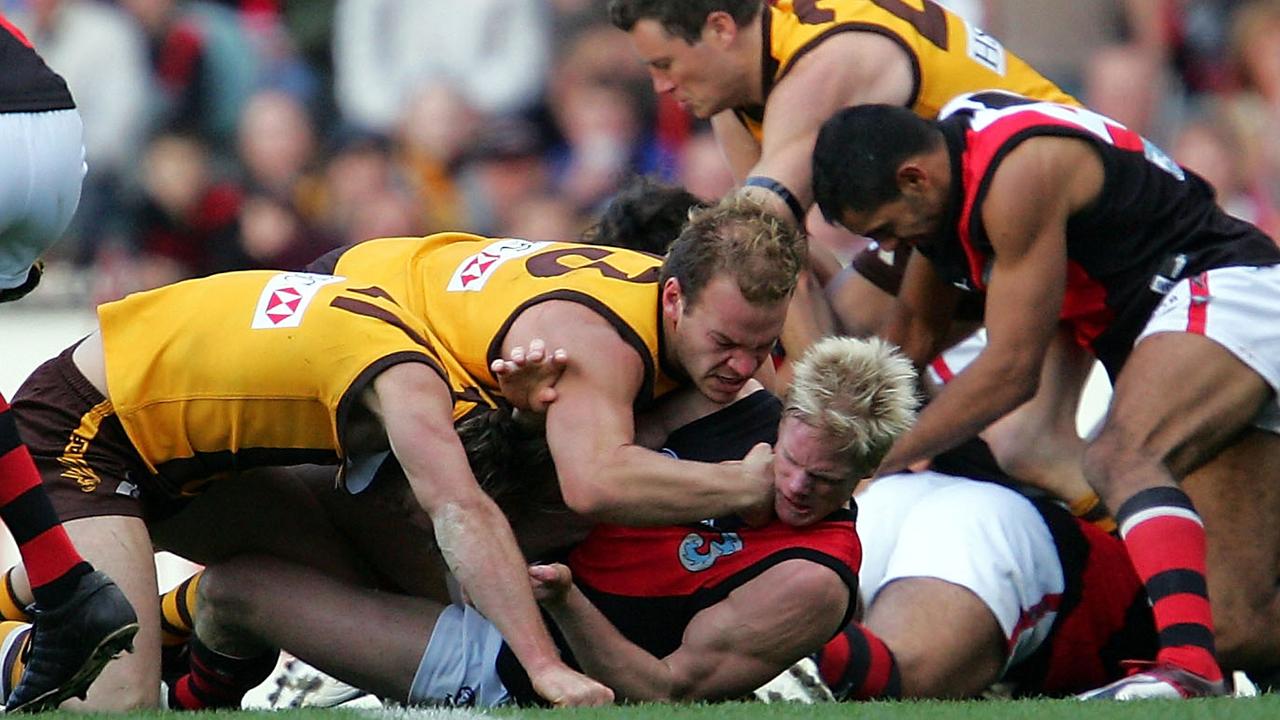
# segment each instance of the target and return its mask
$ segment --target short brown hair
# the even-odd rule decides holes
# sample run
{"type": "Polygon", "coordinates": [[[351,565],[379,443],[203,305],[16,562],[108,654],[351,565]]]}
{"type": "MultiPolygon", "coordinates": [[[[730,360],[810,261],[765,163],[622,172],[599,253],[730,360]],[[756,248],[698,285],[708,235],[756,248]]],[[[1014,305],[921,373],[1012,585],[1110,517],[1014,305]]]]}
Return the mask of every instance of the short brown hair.
{"type": "Polygon", "coordinates": [[[749,199],[735,195],[726,198],[716,205],[691,212],[689,220],[670,249],[662,268],[661,282],[671,278],[677,279],[689,305],[695,304],[706,285],[721,272],[730,272],[747,302],[758,305],[771,304],[788,298],[796,287],[797,279],[807,260],[807,241],[801,230],[749,199]]]}
{"type": "Polygon", "coordinates": [[[640,19],[651,19],[657,21],[670,34],[681,38],[690,44],[698,42],[707,18],[712,12],[721,11],[730,14],[738,25],[749,24],[763,9],[763,0],[611,0],[608,7],[610,19],[613,25],[628,33],[640,19]]]}
{"type": "Polygon", "coordinates": [[[857,339],[846,337],[828,337],[813,345],[794,366],[793,380],[785,395],[783,413],[813,427],[835,443],[840,454],[849,462],[853,477],[865,477],[876,468],[896,439],[913,424],[918,403],[915,392],[916,374],[913,366],[893,345],[877,338],[857,339]]]}

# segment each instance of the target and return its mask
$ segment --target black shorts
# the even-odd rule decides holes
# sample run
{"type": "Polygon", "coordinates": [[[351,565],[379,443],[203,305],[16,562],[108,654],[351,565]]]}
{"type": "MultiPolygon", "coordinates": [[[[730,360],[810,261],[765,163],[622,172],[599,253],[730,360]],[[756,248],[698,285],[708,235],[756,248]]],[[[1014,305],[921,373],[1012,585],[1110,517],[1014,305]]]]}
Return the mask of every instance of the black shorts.
{"type": "Polygon", "coordinates": [[[38,367],[19,389],[11,403],[20,435],[31,452],[47,493],[60,520],[66,521],[87,517],[118,515],[138,517],[150,522],[169,516],[186,504],[186,498],[172,498],[158,491],[152,475],[127,436],[111,404],[84,376],[71,360],[74,346],[38,367]]]}

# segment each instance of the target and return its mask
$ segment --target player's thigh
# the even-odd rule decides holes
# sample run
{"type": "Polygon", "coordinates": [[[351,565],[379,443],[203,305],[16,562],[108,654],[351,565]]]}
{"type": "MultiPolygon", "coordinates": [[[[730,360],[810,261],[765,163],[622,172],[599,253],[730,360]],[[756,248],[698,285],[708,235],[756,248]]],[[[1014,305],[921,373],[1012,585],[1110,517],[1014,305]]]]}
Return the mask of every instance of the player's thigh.
{"type": "Polygon", "coordinates": [[[1144,338],[1137,344],[1115,383],[1111,405],[1096,444],[1114,452],[1141,452],[1143,456],[1164,460],[1177,477],[1189,472],[1235,437],[1254,418],[1272,395],[1268,383],[1220,343],[1196,333],[1164,332],[1144,338]]]}
{"type": "Polygon", "coordinates": [[[152,546],[146,526],[139,517],[112,515],[70,520],[64,524],[66,531],[83,556],[98,569],[111,577],[133,605],[140,627],[134,642],[134,651],[108,664],[90,689],[86,702],[71,701],[67,706],[106,711],[114,711],[158,706],[160,674],[160,616],[156,575],[152,546]]]}
{"type": "Polygon", "coordinates": [[[969,589],[935,578],[920,577],[895,580],[879,590],[867,613],[865,626],[887,643],[898,664],[904,694],[913,697],[965,697],[977,694],[998,679],[1006,658],[1006,643],[1003,631],[987,605],[969,589]]]}
{"type": "Polygon", "coordinates": [[[204,565],[246,553],[262,553],[310,566],[339,577],[353,581],[367,577],[365,566],[352,545],[331,521],[317,495],[333,485],[334,468],[316,467],[302,468],[264,468],[214,481],[179,512],[153,525],[152,532],[157,546],[204,565]]]}
{"type": "Polygon", "coordinates": [[[1208,540],[1208,582],[1214,613],[1217,648],[1225,665],[1255,671],[1280,667],[1280,521],[1280,479],[1275,476],[1280,464],[1280,435],[1252,429],[1185,479],[1184,486],[1204,521],[1208,540]]]}

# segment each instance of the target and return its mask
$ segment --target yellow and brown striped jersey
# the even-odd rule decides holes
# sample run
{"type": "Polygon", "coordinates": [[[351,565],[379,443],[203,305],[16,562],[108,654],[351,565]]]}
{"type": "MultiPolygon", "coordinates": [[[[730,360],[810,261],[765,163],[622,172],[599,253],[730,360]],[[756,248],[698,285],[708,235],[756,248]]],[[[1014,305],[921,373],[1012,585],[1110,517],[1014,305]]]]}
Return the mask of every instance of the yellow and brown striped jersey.
{"type": "Polygon", "coordinates": [[[461,233],[444,233],[420,238],[391,238],[367,241],[351,247],[337,260],[335,273],[385,286],[424,319],[441,346],[441,356],[450,356],[484,391],[498,391],[488,366],[499,355],[508,327],[523,310],[544,301],[561,300],[578,303],[602,316],[641,357],[645,367],[645,380],[636,402],[641,407],[679,385],[662,366],[659,293],[660,258],[640,252],[585,244],[489,238],[461,233]]]}
{"type": "Polygon", "coordinates": [[[258,466],[337,462],[348,457],[346,429],[362,393],[380,372],[400,362],[421,362],[447,376],[436,355],[428,329],[381,287],[333,276],[277,271],[253,271],[221,274],[133,295],[99,308],[109,399],[133,445],[150,469],[175,486],[222,472],[258,466]]]}
{"type": "MultiPolygon", "coordinates": [[[[914,78],[913,92],[907,106],[924,118],[933,118],[952,97],[983,89],[1002,89],[1037,99],[1076,105],[1080,103],[1002,46],[996,39],[930,0],[775,0],[766,5],[762,24],[764,35],[764,93],[766,101],[773,86],[789,73],[796,61],[827,38],[840,32],[859,31],[878,33],[898,43],[910,57],[914,78]]],[[[736,108],[736,113],[759,142],[763,138],[763,107],[736,108]]]]}

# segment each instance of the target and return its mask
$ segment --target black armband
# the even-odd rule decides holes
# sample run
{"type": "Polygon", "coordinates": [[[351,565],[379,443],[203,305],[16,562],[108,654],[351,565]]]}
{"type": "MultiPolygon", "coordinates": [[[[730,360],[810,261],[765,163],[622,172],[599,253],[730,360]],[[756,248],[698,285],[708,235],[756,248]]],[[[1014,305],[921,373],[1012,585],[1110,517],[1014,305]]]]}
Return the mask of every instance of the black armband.
{"type": "Polygon", "coordinates": [[[805,220],[805,212],[798,200],[790,190],[780,182],[765,176],[751,176],[746,179],[744,186],[749,187],[759,187],[769,190],[782,198],[792,213],[798,225],[803,229],[805,220]]]}

